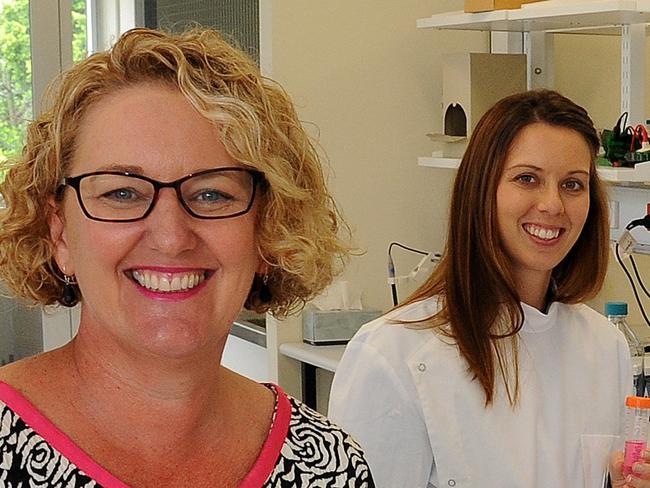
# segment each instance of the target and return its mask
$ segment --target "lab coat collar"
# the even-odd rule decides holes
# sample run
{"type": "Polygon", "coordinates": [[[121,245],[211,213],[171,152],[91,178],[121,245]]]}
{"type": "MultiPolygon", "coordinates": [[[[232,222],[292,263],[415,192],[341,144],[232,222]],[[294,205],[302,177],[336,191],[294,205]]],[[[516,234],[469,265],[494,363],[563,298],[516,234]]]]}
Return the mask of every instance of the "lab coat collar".
{"type": "Polygon", "coordinates": [[[542,312],[534,307],[520,301],[524,316],[524,324],[522,328],[522,332],[537,333],[541,333],[555,326],[558,322],[557,317],[558,317],[559,309],[558,302],[554,302],[550,304],[546,313],[542,312]]]}

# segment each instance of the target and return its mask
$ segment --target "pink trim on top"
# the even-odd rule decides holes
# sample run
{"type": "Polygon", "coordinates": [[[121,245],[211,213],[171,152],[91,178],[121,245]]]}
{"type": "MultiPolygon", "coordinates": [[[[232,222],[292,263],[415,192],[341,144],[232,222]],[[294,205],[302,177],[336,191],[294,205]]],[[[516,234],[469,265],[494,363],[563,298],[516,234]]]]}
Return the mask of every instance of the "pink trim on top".
{"type": "Polygon", "coordinates": [[[4,403],[23,420],[26,424],[46,441],[57,451],[87,475],[106,488],[130,488],[126,484],[119,480],[98,464],[31,404],[28,400],[6,383],[0,381],[0,400],[4,403]]]}
{"type": "Polygon", "coordinates": [[[262,487],[274,470],[278,461],[280,454],[288,433],[291,417],[291,405],[287,396],[279,386],[266,383],[274,389],[277,395],[277,409],[274,421],[268,436],[256,461],[253,467],[239,486],[239,488],[258,488],[262,487]]]}
{"type": "MultiPolygon", "coordinates": [[[[98,464],[31,404],[27,399],[9,385],[0,381],[0,399],[32,429],[57,451],[87,475],[106,488],[131,488],[115,477],[104,468],[98,464]]],[[[258,488],[262,486],[273,472],[279,458],[288,433],[291,417],[291,405],[287,396],[279,386],[270,383],[277,395],[277,410],[268,436],[253,467],[241,483],[239,488],[258,488]]]]}

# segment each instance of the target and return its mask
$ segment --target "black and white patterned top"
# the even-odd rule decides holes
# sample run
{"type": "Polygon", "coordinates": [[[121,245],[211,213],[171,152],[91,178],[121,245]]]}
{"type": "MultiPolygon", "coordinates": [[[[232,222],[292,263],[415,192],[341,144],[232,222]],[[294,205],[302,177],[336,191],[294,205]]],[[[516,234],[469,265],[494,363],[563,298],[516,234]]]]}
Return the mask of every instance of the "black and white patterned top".
{"type": "MultiPolygon", "coordinates": [[[[240,485],[240,488],[303,487],[325,487],[374,488],[374,484],[362,451],[351,437],[323,416],[287,395],[276,385],[268,385],[276,393],[276,406],[270,431],[256,463],[240,485]]],[[[0,382],[0,488],[129,488],[126,484],[115,477],[98,464],[77,446],[19,393],[7,384],[0,382]]]]}

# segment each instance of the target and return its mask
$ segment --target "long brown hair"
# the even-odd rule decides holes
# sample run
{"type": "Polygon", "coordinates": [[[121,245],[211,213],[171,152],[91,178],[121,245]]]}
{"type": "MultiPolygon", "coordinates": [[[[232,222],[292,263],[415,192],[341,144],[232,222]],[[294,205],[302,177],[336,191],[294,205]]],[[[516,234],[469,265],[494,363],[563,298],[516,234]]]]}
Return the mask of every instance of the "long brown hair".
{"type": "Polygon", "coordinates": [[[497,377],[502,377],[510,405],[516,405],[519,391],[517,334],[523,325],[524,316],[508,263],[499,239],[496,218],[496,192],[508,152],[515,138],[525,126],[538,122],[571,129],[582,135],[592,152],[589,183],[590,201],[588,216],[578,240],[569,253],[553,270],[549,299],[566,303],[577,303],[594,297],[602,286],[607,269],[609,234],[607,200],[595,168],[595,159],[599,146],[599,138],[592,121],[585,110],[557,92],[546,90],[534,90],[510,96],[499,101],[481,118],[472,135],[456,176],[451,201],[447,243],[441,262],[427,281],[400,306],[437,296],[441,299],[441,311],[420,324],[425,327],[433,327],[454,340],[470,371],[485,392],[486,406],[493,402],[497,377]]]}

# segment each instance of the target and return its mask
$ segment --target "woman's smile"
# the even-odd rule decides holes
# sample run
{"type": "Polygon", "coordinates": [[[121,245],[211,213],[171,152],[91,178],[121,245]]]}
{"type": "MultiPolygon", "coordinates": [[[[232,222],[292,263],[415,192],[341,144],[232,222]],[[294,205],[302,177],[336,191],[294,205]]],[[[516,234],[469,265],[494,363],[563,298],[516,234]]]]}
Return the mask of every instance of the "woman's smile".
{"type": "Polygon", "coordinates": [[[147,296],[154,298],[181,299],[188,298],[203,288],[205,283],[215,272],[207,269],[188,269],[161,267],[144,267],[126,271],[125,274],[135,283],[139,290],[147,296]]]}
{"type": "Polygon", "coordinates": [[[565,228],[554,226],[547,226],[539,224],[524,224],[522,227],[527,234],[532,237],[535,242],[540,241],[544,243],[555,243],[564,232],[565,228]]]}

